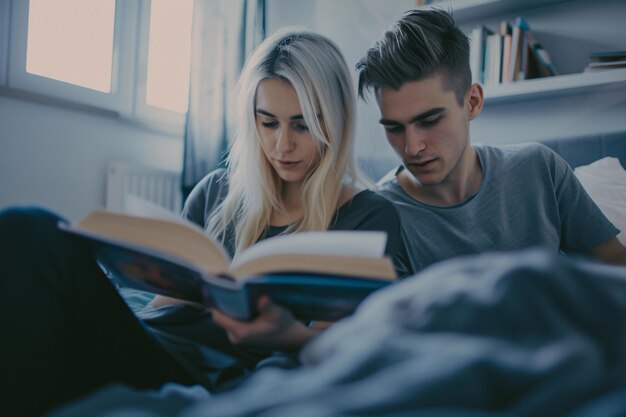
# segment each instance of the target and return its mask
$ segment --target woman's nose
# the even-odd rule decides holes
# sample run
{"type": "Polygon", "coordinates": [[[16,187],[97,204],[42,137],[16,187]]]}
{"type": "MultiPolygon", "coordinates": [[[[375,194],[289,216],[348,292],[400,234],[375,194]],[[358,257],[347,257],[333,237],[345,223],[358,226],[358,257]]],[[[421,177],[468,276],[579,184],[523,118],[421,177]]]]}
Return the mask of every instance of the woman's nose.
{"type": "Polygon", "coordinates": [[[288,153],[293,151],[294,145],[293,136],[290,129],[286,128],[281,128],[277,133],[276,150],[282,153],[288,153]]]}

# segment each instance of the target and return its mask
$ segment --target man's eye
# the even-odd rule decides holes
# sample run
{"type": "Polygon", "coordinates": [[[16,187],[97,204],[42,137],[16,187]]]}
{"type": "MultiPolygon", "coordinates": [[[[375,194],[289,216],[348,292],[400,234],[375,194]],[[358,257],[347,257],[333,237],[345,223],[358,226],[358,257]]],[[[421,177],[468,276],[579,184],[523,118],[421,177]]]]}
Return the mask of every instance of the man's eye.
{"type": "Polygon", "coordinates": [[[401,126],[385,126],[385,130],[389,133],[399,133],[403,131],[403,127],[401,126]]]}
{"type": "Polygon", "coordinates": [[[442,117],[438,116],[437,117],[425,119],[420,121],[419,124],[419,126],[423,128],[427,128],[432,127],[439,123],[439,122],[441,118],[442,117]]]}
{"type": "Polygon", "coordinates": [[[278,122],[277,121],[265,122],[267,121],[262,121],[261,124],[263,127],[268,128],[276,128],[278,124],[278,122]]]}

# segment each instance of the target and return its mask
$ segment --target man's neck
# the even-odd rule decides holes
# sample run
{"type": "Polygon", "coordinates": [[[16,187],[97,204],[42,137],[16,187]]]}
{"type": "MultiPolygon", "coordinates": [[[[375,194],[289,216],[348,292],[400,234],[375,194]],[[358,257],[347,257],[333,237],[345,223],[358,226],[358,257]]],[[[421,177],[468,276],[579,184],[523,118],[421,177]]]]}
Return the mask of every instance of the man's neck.
{"type": "Polygon", "coordinates": [[[477,153],[473,148],[468,146],[467,150],[463,154],[456,167],[443,182],[435,185],[423,185],[406,169],[401,172],[398,176],[398,180],[401,187],[410,195],[418,201],[427,204],[435,206],[449,206],[456,205],[461,203],[478,191],[483,180],[483,171],[477,153]]]}

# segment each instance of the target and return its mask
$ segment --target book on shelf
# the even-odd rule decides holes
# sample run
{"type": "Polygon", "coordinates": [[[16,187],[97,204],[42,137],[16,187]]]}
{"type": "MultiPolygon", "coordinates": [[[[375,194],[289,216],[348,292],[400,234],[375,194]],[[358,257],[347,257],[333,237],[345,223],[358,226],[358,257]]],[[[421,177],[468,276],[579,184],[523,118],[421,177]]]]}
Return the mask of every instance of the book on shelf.
{"type": "Polygon", "coordinates": [[[619,50],[617,51],[611,51],[593,52],[590,56],[590,61],[583,71],[587,72],[593,72],[604,71],[617,68],[626,68],[626,51],[619,50]]]}
{"type": "Polygon", "coordinates": [[[208,308],[216,308],[237,319],[250,320],[255,316],[258,298],[265,294],[272,300],[290,310],[297,319],[333,321],[351,314],[361,301],[372,292],[391,283],[396,277],[392,261],[383,254],[387,237],[385,232],[369,231],[333,231],[297,233],[265,239],[248,248],[231,260],[221,243],[211,238],[199,227],[182,219],[154,218],[97,210],[71,225],[61,223],[59,227],[66,233],[89,244],[97,262],[107,275],[122,285],[203,305],[208,308]]]}
{"type": "Polygon", "coordinates": [[[485,66],[485,53],[487,37],[494,32],[482,24],[473,28],[470,37],[470,67],[472,75],[472,82],[484,84],[485,82],[484,74],[485,66]]]}
{"type": "Polygon", "coordinates": [[[590,58],[592,62],[607,62],[622,61],[626,60],[626,50],[618,50],[616,51],[598,51],[590,53],[590,58]]]}
{"type": "Polygon", "coordinates": [[[499,33],[492,33],[487,36],[487,43],[485,53],[485,79],[484,81],[485,85],[496,85],[501,83],[503,49],[503,36],[499,33]]]}
{"type": "Polygon", "coordinates": [[[626,68],[626,61],[615,61],[617,62],[612,62],[590,63],[585,67],[584,72],[595,72],[606,71],[611,69],[626,68]]]}
{"type": "Polygon", "coordinates": [[[512,31],[512,42],[510,58],[508,80],[513,81],[523,80],[525,77],[524,71],[528,54],[527,41],[527,35],[530,30],[529,26],[525,19],[521,16],[518,16],[515,20],[512,31]]]}
{"type": "Polygon", "coordinates": [[[500,76],[500,83],[506,83],[510,82],[508,75],[510,71],[510,65],[512,45],[512,28],[511,24],[507,20],[502,20],[499,27],[499,32],[502,38],[501,42],[502,54],[500,76]]]}
{"type": "Polygon", "coordinates": [[[528,59],[525,71],[525,78],[527,79],[547,77],[558,75],[557,71],[548,52],[543,47],[534,37],[531,31],[528,34],[528,59]]]}
{"type": "Polygon", "coordinates": [[[505,19],[500,22],[495,32],[481,24],[473,28],[470,36],[470,67],[472,71],[473,82],[481,82],[485,85],[492,85],[503,84],[526,79],[553,76],[558,74],[554,64],[549,54],[541,44],[535,38],[527,22],[522,16],[518,16],[513,23],[505,19]]]}

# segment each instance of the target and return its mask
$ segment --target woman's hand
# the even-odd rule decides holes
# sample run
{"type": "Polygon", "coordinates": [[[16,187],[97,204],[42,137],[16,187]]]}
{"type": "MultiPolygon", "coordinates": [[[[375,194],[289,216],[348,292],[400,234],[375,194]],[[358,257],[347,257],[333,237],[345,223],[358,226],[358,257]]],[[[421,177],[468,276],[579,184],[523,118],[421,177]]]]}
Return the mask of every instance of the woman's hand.
{"type": "Polygon", "coordinates": [[[319,333],[311,329],[295,319],[289,311],[271,302],[268,297],[264,296],[259,299],[258,306],[259,315],[252,321],[247,322],[237,320],[227,316],[215,309],[212,310],[213,320],[220,326],[225,329],[231,342],[238,345],[251,345],[280,350],[297,350],[319,333]]]}

